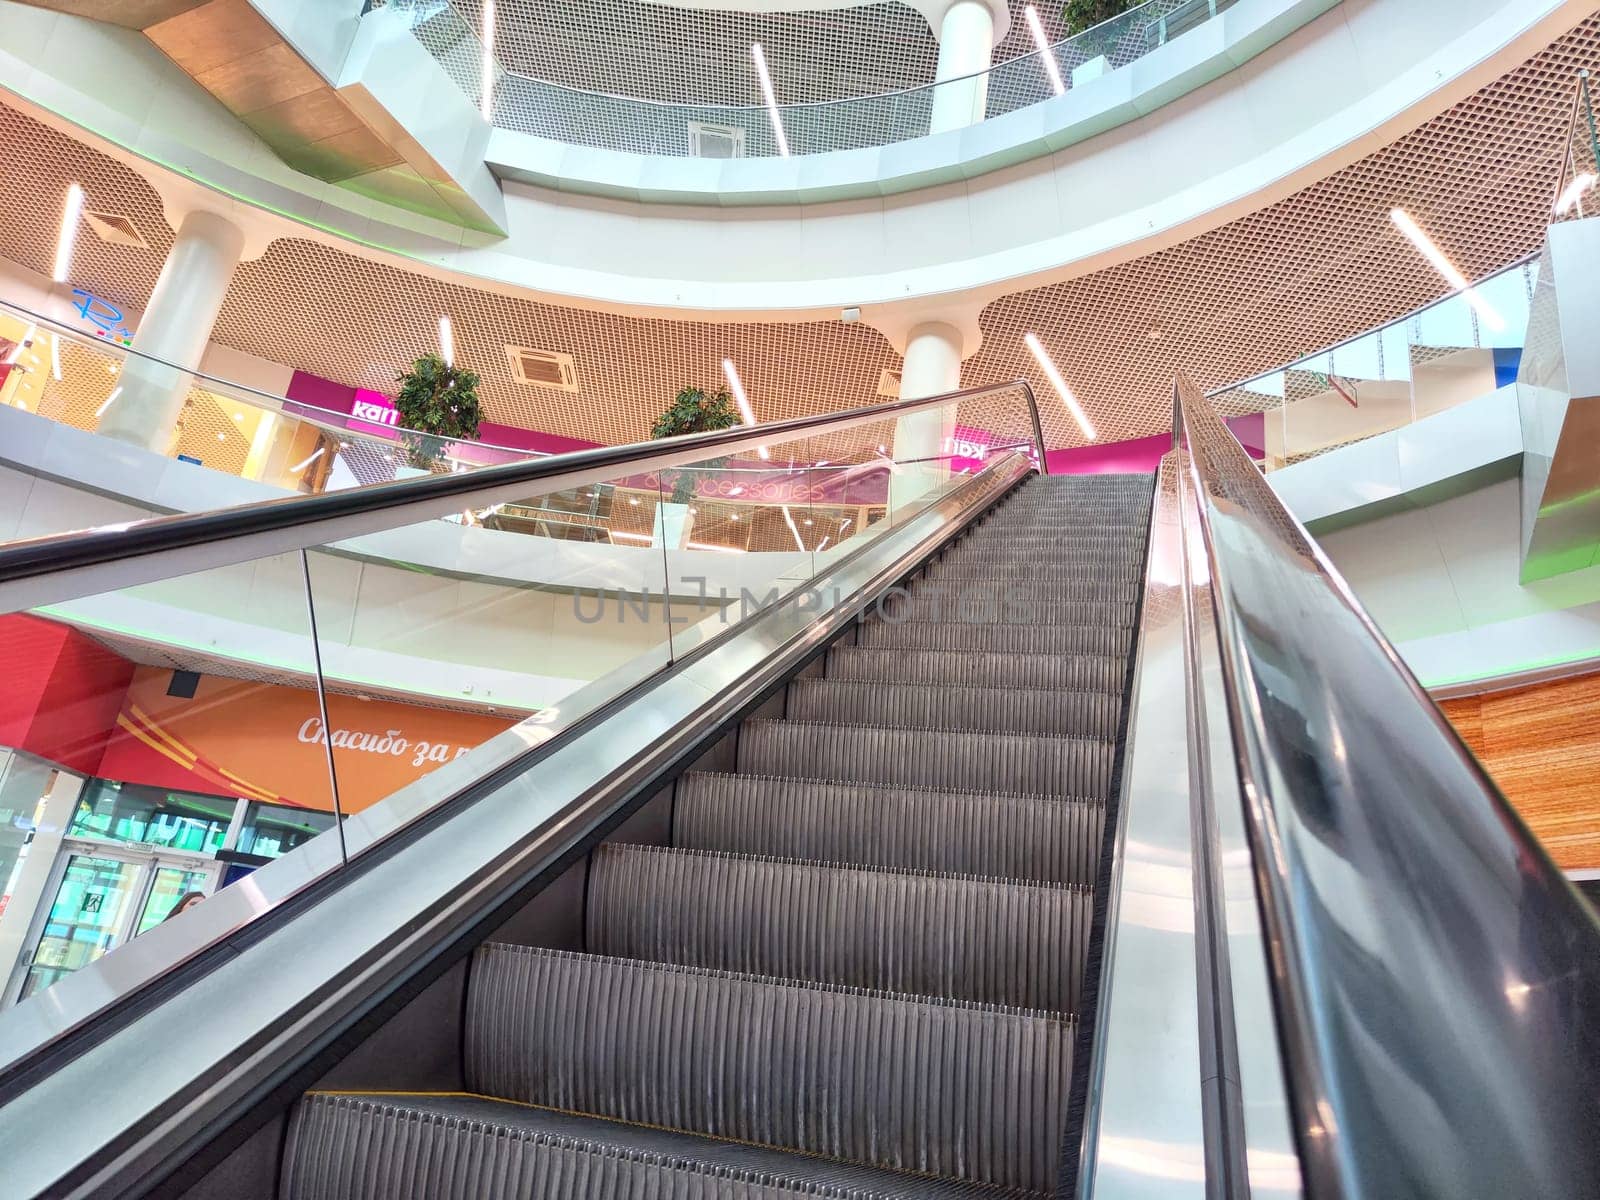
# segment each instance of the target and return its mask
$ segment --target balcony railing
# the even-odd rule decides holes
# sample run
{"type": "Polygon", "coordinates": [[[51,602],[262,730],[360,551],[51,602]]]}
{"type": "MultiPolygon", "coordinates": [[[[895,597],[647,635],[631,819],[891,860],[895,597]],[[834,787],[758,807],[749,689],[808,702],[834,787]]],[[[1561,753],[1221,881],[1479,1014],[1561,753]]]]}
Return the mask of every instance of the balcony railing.
{"type": "MultiPolygon", "coordinates": [[[[507,69],[496,60],[491,91],[494,126],[570,144],[669,157],[773,157],[781,154],[773,120],[781,122],[790,155],[808,155],[898,143],[929,134],[940,88],[981,97],[986,120],[1051,99],[1056,92],[1042,52],[1036,51],[997,64],[975,75],[888,92],[806,103],[780,104],[775,114],[760,104],[739,105],[678,103],[573,88],[507,69]]],[[[1236,0],[1152,0],[1048,48],[1066,90],[1125,66],[1230,8],[1236,0]]],[[[406,13],[414,34],[465,93],[482,109],[485,56],[478,29],[448,0],[389,0],[383,7],[406,13]]],[[[775,81],[780,96],[784,86],[781,74],[775,81]]]]}

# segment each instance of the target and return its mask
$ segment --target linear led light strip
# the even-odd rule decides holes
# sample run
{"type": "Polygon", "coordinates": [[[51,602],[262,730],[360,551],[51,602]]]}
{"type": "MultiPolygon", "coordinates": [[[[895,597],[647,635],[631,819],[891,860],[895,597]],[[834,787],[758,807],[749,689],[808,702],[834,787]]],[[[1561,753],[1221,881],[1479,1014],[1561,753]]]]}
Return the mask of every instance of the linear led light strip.
{"type": "Polygon", "coordinates": [[[1493,331],[1500,332],[1506,328],[1505,320],[1489,301],[1478,292],[1415,221],[1403,209],[1395,208],[1390,213],[1391,221],[1445,280],[1460,293],[1493,331]]]}
{"type": "Polygon", "coordinates": [[[492,124],[493,108],[495,13],[495,0],[484,0],[482,27],[483,54],[481,72],[481,111],[484,119],[492,124]]]}
{"type": "Polygon", "coordinates": [[[95,414],[96,420],[100,419],[117,399],[122,390],[122,386],[118,385],[112,391],[104,402],[96,409],[95,414]]]}
{"type": "Polygon", "coordinates": [[[30,323],[23,335],[15,344],[5,359],[5,364],[9,366],[15,364],[19,359],[25,347],[34,337],[37,331],[36,324],[30,323]]]}
{"type": "Polygon", "coordinates": [[[448,315],[440,315],[438,329],[441,354],[446,366],[453,367],[455,349],[451,319],[448,315]]]}
{"type": "Polygon", "coordinates": [[[1025,18],[1042,61],[1045,70],[1055,94],[1062,95],[1066,90],[1059,68],[1049,44],[1036,9],[1031,3],[1025,7],[1025,18]]]}
{"type": "Polygon", "coordinates": [[[784,505],[782,511],[785,521],[793,536],[798,551],[805,552],[806,548],[796,526],[788,506],[784,505]]]}
{"type": "Polygon", "coordinates": [[[1023,340],[1049,381],[1087,439],[1091,441],[1097,440],[1097,432],[1070,388],[1034,333],[1028,332],[1023,340]]]}
{"type": "Polygon", "coordinates": [[[63,211],[52,275],[53,282],[65,283],[70,275],[72,258],[78,229],[84,206],[84,191],[78,183],[72,183],[68,189],[63,211]]]}
{"type": "MultiPolygon", "coordinates": [[[[744,423],[752,427],[757,423],[740,377],[731,359],[723,358],[722,369],[734,396],[736,406],[744,423]]],[[[764,461],[771,460],[767,446],[758,446],[757,452],[760,459],[764,461]]]]}
{"type": "Polygon", "coordinates": [[[1597,176],[1592,173],[1584,173],[1576,176],[1563,191],[1556,204],[1554,211],[1556,215],[1566,216],[1575,206],[1579,206],[1580,217],[1583,213],[1579,202],[1587,192],[1594,188],[1597,182],[1597,176]]]}
{"type": "Polygon", "coordinates": [[[788,157],[790,152],[763,49],[759,43],[752,43],[751,53],[774,134],[781,156],[788,157]]]}

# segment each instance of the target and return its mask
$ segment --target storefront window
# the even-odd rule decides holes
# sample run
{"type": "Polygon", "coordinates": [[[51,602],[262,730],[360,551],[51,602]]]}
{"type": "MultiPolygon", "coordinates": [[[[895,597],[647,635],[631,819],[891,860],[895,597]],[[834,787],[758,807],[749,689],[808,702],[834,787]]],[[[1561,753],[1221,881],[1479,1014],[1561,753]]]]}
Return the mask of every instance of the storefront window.
{"type": "Polygon", "coordinates": [[[278,857],[297,847],[333,825],[334,819],[331,813],[253,801],[248,807],[240,832],[237,847],[240,852],[267,858],[278,857]]]}
{"type": "Polygon", "coordinates": [[[91,779],[83,790],[69,835],[95,837],[203,854],[214,853],[223,844],[235,804],[232,799],[197,795],[148,786],[91,779]]]}

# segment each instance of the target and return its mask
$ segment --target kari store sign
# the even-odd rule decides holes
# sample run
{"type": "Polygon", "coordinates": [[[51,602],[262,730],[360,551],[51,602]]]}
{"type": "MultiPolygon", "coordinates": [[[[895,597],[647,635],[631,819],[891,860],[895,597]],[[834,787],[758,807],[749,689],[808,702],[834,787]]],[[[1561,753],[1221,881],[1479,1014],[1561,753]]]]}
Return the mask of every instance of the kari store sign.
{"type": "Polygon", "coordinates": [[[946,441],[944,450],[949,459],[950,470],[957,472],[971,472],[980,469],[991,454],[998,448],[1023,450],[1030,458],[1037,459],[1037,449],[1025,438],[1006,438],[986,431],[968,427],[956,426],[950,438],[946,441]]]}

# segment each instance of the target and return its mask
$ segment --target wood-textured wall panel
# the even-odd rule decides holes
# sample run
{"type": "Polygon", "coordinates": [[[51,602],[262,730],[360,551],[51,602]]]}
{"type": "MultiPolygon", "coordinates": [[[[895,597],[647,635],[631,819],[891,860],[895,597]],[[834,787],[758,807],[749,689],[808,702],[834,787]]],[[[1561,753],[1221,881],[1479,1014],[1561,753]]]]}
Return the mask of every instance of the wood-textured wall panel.
{"type": "Polygon", "coordinates": [[[1502,692],[1444,701],[1440,706],[1561,868],[1600,868],[1600,673],[1502,692]]]}

